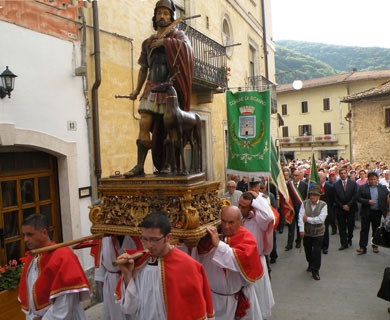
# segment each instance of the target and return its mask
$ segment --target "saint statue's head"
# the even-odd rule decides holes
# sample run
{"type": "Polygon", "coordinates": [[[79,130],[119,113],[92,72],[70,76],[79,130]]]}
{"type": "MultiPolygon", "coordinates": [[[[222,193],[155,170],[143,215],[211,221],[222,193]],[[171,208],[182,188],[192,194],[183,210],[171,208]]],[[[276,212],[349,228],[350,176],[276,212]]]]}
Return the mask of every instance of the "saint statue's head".
{"type": "Polygon", "coordinates": [[[157,27],[165,27],[171,24],[175,19],[175,9],[176,11],[175,4],[170,0],[158,0],[156,4],[154,11],[154,15],[152,19],[153,23],[153,26],[154,30],[157,30],[157,27]],[[167,21],[163,19],[157,19],[157,13],[160,8],[165,8],[169,10],[170,14],[170,21],[167,21]]]}

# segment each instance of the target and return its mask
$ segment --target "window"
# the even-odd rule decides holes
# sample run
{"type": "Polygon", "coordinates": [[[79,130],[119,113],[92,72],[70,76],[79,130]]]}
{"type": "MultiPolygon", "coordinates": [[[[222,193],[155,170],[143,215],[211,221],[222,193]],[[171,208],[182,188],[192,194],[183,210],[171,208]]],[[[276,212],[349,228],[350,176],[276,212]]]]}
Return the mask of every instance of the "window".
{"type": "Polygon", "coordinates": [[[249,45],[249,74],[250,78],[254,78],[256,75],[255,65],[256,57],[257,55],[256,50],[253,46],[249,45]]]}
{"type": "Polygon", "coordinates": [[[226,49],[226,53],[228,57],[231,57],[233,47],[228,47],[233,43],[231,31],[230,23],[226,17],[223,19],[222,28],[222,42],[225,47],[227,47],[226,49]]]}
{"type": "Polygon", "coordinates": [[[288,126],[284,126],[283,128],[282,126],[282,137],[289,137],[289,133],[288,126]]]}
{"type": "Polygon", "coordinates": [[[288,114],[287,105],[288,104],[282,104],[282,115],[287,115],[288,114]]]}
{"type": "Polygon", "coordinates": [[[324,123],[324,134],[326,134],[327,135],[332,134],[331,123],[324,123]]]}
{"type": "Polygon", "coordinates": [[[386,128],[390,128],[390,108],[385,108],[385,126],[386,128]]]}
{"type": "Polygon", "coordinates": [[[323,111],[329,111],[330,109],[330,99],[328,98],[324,98],[323,101],[323,111]]]}
{"type": "Polygon", "coordinates": [[[307,136],[312,135],[311,125],[300,125],[299,128],[299,135],[302,136],[307,136]]]}
{"type": "Polygon", "coordinates": [[[182,0],[178,1],[174,1],[176,2],[175,4],[176,10],[175,17],[176,19],[184,15],[185,15],[184,5],[184,1],[182,0]]]}
{"type": "Polygon", "coordinates": [[[301,104],[301,113],[307,113],[308,111],[308,102],[306,101],[302,101],[301,104]]]}

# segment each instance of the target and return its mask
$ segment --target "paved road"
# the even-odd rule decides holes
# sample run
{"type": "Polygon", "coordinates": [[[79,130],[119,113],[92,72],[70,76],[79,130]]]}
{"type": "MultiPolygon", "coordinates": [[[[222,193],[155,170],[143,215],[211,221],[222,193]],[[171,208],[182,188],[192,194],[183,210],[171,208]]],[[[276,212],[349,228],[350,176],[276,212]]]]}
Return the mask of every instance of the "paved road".
{"type": "MultiPolygon", "coordinates": [[[[360,229],[355,230],[352,247],[342,251],[338,251],[339,243],[339,235],[331,235],[329,254],[323,255],[322,266],[320,272],[321,280],[316,282],[306,270],[307,265],[303,250],[295,249],[285,252],[284,248],[286,241],[287,227],[283,234],[277,234],[278,253],[279,257],[276,263],[271,265],[273,269],[271,273],[273,290],[276,303],[272,311],[272,320],[380,320],[389,320],[390,316],[386,311],[390,303],[376,297],[380,284],[385,266],[390,266],[390,249],[380,248],[380,252],[376,255],[370,249],[366,255],[359,256],[355,253],[358,248],[359,233],[360,229]]],[[[89,320],[103,320],[101,304],[86,310],[89,320]]]]}
{"type": "Polygon", "coordinates": [[[311,273],[306,272],[307,264],[305,258],[304,250],[295,249],[285,252],[284,248],[286,244],[287,227],[283,234],[277,234],[278,252],[279,257],[276,263],[271,265],[273,269],[271,273],[273,290],[276,303],[272,311],[272,319],[283,320],[339,320],[381,320],[390,318],[387,309],[390,303],[376,297],[382,278],[384,267],[390,265],[390,249],[380,248],[380,252],[376,254],[369,250],[367,254],[360,256],[355,253],[358,246],[360,229],[355,229],[352,247],[342,251],[338,251],[340,244],[338,235],[331,235],[329,253],[322,256],[322,266],[320,271],[321,281],[316,281],[312,278],[311,273]]]}

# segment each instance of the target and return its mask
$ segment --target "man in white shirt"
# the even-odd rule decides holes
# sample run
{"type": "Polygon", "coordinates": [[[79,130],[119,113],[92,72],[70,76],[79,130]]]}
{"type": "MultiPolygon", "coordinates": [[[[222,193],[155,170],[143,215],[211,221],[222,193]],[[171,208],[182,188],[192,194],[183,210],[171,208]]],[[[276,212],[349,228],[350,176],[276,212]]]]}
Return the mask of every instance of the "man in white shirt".
{"type": "Polygon", "coordinates": [[[387,188],[390,192],[390,170],[384,170],[383,173],[384,177],[379,179],[379,183],[387,187],[387,188]]]}
{"type": "Polygon", "coordinates": [[[238,206],[238,202],[240,197],[242,193],[242,191],[238,190],[236,190],[236,184],[234,180],[230,180],[227,184],[227,192],[222,195],[222,198],[229,198],[232,205],[238,206]]]}
{"type": "Polygon", "coordinates": [[[302,238],[306,258],[308,265],[307,271],[312,273],[313,278],[316,280],[320,280],[319,272],[321,265],[321,252],[323,243],[323,239],[325,231],[325,221],[327,214],[327,203],[321,200],[320,199],[321,194],[319,185],[313,185],[309,191],[309,199],[303,201],[299,212],[298,224],[301,240],[302,238]]]}

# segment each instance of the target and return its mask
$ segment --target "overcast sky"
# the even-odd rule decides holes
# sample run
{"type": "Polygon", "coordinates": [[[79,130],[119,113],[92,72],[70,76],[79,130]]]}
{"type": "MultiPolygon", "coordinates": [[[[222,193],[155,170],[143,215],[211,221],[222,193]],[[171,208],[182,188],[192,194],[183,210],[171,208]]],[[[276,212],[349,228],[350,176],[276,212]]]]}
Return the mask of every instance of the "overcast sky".
{"type": "Polygon", "coordinates": [[[272,19],[273,31],[272,33],[274,41],[281,40],[294,40],[351,46],[370,47],[374,46],[379,47],[390,48],[390,0],[271,0],[272,19]]]}

